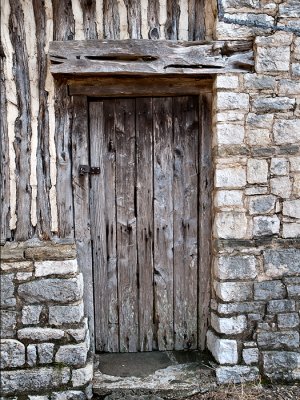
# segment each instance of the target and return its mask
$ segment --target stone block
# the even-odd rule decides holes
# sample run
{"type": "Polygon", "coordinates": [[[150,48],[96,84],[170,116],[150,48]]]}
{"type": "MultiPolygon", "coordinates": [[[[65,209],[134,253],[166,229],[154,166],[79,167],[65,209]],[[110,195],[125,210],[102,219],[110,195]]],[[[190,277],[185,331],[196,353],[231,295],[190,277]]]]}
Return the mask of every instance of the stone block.
{"type": "Polygon", "coordinates": [[[299,4],[298,0],[287,0],[280,4],[279,3],[278,15],[279,17],[296,18],[300,18],[300,2],[299,4]]]}
{"type": "Polygon", "coordinates": [[[300,174],[296,174],[298,175],[294,175],[294,180],[293,187],[292,191],[294,196],[299,197],[300,197],[300,174]]]}
{"type": "Polygon", "coordinates": [[[299,95],[300,93],[300,84],[298,80],[282,79],[279,83],[279,95],[299,95]]]}
{"type": "Polygon", "coordinates": [[[16,340],[10,339],[1,339],[0,344],[1,342],[0,351],[0,361],[1,369],[19,367],[23,366],[25,363],[25,348],[24,344],[16,340]]]}
{"type": "Polygon", "coordinates": [[[257,276],[256,265],[256,260],[254,256],[222,256],[216,260],[215,265],[215,269],[214,267],[216,277],[223,280],[228,280],[249,279],[253,279],[257,276]]]}
{"type": "Polygon", "coordinates": [[[299,78],[300,76],[300,63],[292,63],[291,65],[292,73],[292,77],[297,78],[299,78]]]}
{"type": "Polygon", "coordinates": [[[216,106],[217,110],[249,110],[249,95],[244,93],[224,92],[219,92],[218,94],[217,92],[216,106]]]}
{"type": "Polygon", "coordinates": [[[41,396],[38,395],[34,396],[36,395],[30,396],[29,394],[28,399],[29,400],[49,400],[49,398],[50,397],[46,396],[41,395],[41,396]]]}
{"type": "Polygon", "coordinates": [[[73,387],[79,387],[87,384],[88,383],[92,381],[93,377],[93,364],[89,363],[83,368],[78,369],[74,369],[72,372],[72,383],[73,387]]]}
{"type": "Polygon", "coordinates": [[[243,191],[239,190],[219,190],[216,192],[215,199],[215,206],[218,207],[243,207],[243,191]]]}
{"type": "Polygon", "coordinates": [[[263,300],[280,299],[284,298],[286,294],[286,290],[284,285],[283,284],[280,280],[274,280],[276,281],[272,281],[256,282],[254,284],[254,300],[263,300]]]}
{"type": "Polygon", "coordinates": [[[273,381],[279,380],[280,381],[288,381],[293,382],[298,379],[300,379],[300,367],[299,369],[300,361],[300,353],[288,351],[268,351],[262,352],[263,358],[263,364],[264,374],[273,381]]]}
{"type": "Polygon", "coordinates": [[[238,9],[243,7],[248,8],[256,9],[259,8],[260,4],[259,0],[222,0],[222,4],[224,8],[224,9],[229,8],[238,9]]]}
{"type": "Polygon", "coordinates": [[[5,395],[9,394],[22,393],[27,392],[29,387],[31,392],[32,393],[43,390],[43,391],[47,390],[51,391],[52,389],[60,387],[67,384],[70,378],[70,372],[69,368],[43,367],[44,368],[25,369],[6,371],[2,371],[1,377],[2,381],[2,393],[5,395]]]}
{"type": "Polygon", "coordinates": [[[290,168],[293,173],[294,172],[300,172],[300,156],[291,156],[290,158],[289,156],[290,168]]]}
{"type": "Polygon", "coordinates": [[[300,223],[283,223],[283,230],[282,237],[285,238],[299,238],[300,236],[300,223]]]}
{"type": "Polygon", "coordinates": [[[272,158],[271,161],[270,170],[271,174],[276,175],[287,175],[289,172],[289,164],[287,159],[283,158],[272,158]]]}
{"type": "Polygon", "coordinates": [[[273,124],[274,116],[273,114],[263,114],[249,113],[247,116],[246,120],[247,128],[254,129],[252,128],[259,129],[264,129],[269,130],[271,129],[273,124]]]}
{"type": "Polygon", "coordinates": [[[276,86],[276,81],[274,77],[269,76],[265,75],[249,74],[245,74],[244,77],[244,85],[246,89],[251,90],[274,90],[276,86]]]}
{"type": "Polygon", "coordinates": [[[17,262],[1,262],[1,271],[6,272],[11,272],[28,271],[32,271],[33,269],[33,263],[30,261],[21,261],[17,262]]]}
{"type": "Polygon", "coordinates": [[[83,291],[83,283],[82,274],[79,274],[76,278],[64,279],[57,279],[53,278],[47,279],[42,279],[30,282],[28,282],[19,285],[18,292],[20,298],[29,303],[43,302],[47,302],[52,301],[57,303],[61,303],[74,302],[82,299],[83,291]]]}
{"type": "Polygon", "coordinates": [[[1,307],[12,307],[16,305],[16,300],[14,296],[14,290],[15,290],[13,281],[14,277],[14,274],[8,274],[6,275],[1,275],[0,278],[0,285],[1,289],[0,293],[1,303],[1,307]]]}
{"type": "Polygon", "coordinates": [[[265,311],[265,303],[263,302],[257,302],[259,301],[253,302],[243,302],[231,303],[227,304],[223,303],[218,304],[217,309],[217,311],[221,314],[231,314],[258,313],[254,315],[263,315],[265,311]]]}
{"type": "Polygon", "coordinates": [[[217,144],[220,145],[229,145],[242,144],[244,140],[245,132],[244,126],[240,125],[232,124],[226,123],[228,124],[217,124],[216,129],[216,136],[217,144]]]}
{"type": "Polygon", "coordinates": [[[42,364],[48,364],[53,362],[54,348],[54,344],[52,343],[40,343],[42,344],[37,344],[37,348],[39,363],[42,364]]]}
{"type": "Polygon", "coordinates": [[[243,349],[242,354],[243,361],[248,365],[257,364],[259,359],[259,352],[258,348],[254,347],[255,348],[247,348],[243,349]]]}
{"type": "Polygon", "coordinates": [[[256,159],[249,159],[247,163],[247,179],[248,183],[254,184],[255,183],[266,183],[268,180],[268,164],[266,160],[256,159]]]}
{"type": "Polygon", "coordinates": [[[285,278],[284,281],[287,287],[288,295],[289,298],[296,298],[294,299],[300,298],[300,277],[295,277],[291,278],[285,278]]]}
{"type": "Polygon", "coordinates": [[[250,300],[252,300],[253,296],[253,283],[247,282],[215,282],[214,287],[217,295],[222,301],[227,302],[240,302],[250,300]]]}
{"type": "Polygon", "coordinates": [[[74,260],[54,261],[45,261],[35,262],[35,276],[38,277],[43,277],[53,275],[64,275],[75,274],[78,270],[77,260],[75,258],[74,260]]]}
{"type": "Polygon", "coordinates": [[[224,318],[225,317],[220,317],[214,313],[211,313],[211,325],[214,330],[219,333],[229,335],[234,335],[239,334],[243,332],[247,329],[247,320],[246,316],[242,315],[224,318]]]}
{"type": "Polygon", "coordinates": [[[1,322],[0,327],[0,334],[1,338],[11,338],[15,337],[16,333],[17,317],[17,313],[16,311],[4,310],[0,310],[0,318],[1,322]]]}
{"type": "Polygon", "coordinates": [[[273,216],[258,216],[253,218],[253,236],[256,237],[263,236],[267,236],[277,234],[279,234],[280,225],[280,221],[276,214],[273,216]]]}
{"type": "Polygon", "coordinates": [[[300,249],[291,249],[268,249],[264,251],[264,266],[266,275],[272,277],[278,277],[296,275],[300,273],[300,249]]]}
{"type": "Polygon", "coordinates": [[[294,312],[296,309],[294,300],[282,299],[284,300],[270,300],[267,305],[267,310],[268,314],[273,314],[289,312],[294,312]]]}
{"type": "Polygon", "coordinates": [[[220,75],[222,74],[218,75],[217,76],[215,80],[215,87],[218,89],[237,89],[239,86],[239,79],[238,75],[220,75]]]}
{"type": "Polygon", "coordinates": [[[292,99],[288,97],[259,97],[253,101],[252,106],[252,111],[260,113],[270,113],[277,112],[275,113],[282,112],[293,111],[293,110],[295,106],[295,99],[292,99]]]}
{"type": "Polygon", "coordinates": [[[49,324],[52,325],[59,325],[72,323],[76,323],[80,322],[84,315],[84,311],[83,302],[80,302],[82,303],[76,305],[60,306],[50,306],[49,309],[49,324]]]}
{"type": "Polygon", "coordinates": [[[290,46],[292,44],[293,38],[293,34],[288,32],[282,32],[278,31],[273,34],[268,36],[264,35],[265,36],[256,37],[255,41],[257,45],[272,47],[290,46]]]}
{"type": "Polygon", "coordinates": [[[273,195],[263,195],[259,196],[254,196],[250,198],[249,199],[249,211],[250,215],[260,214],[264,214],[273,212],[275,207],[276,197],[273,195]]]}
{"type": "Polygon", "coordinates": [[[292,188],[292,183],[289,178],[290,177],[276,177],[278,178],[274,178],[270,179],[270,181],[271,193],[272,193],[283,198],[289,198],[291,194],[292,188]]]}
{"type": "Polygon", "coordinates": [[[245,189],[245,193],[247,196],[258,195],[267,194],[268,192],[268,186],[253,186],[245,189]]]}
{"type": "Polygon", "coordinates": [[[260,348],[266,348],[270,350],[281,349],[291,349],[299,347],[299,333],[295,331],[286,331],[282,332],[261,332],[257,333],[257,343],[260,348]]]}
{"type": "Polygon", "coordinates": [[[83,342],[82,344],[70,345],[65,345],[60,347],[57,352],[55,357],[55,361],[59,363],[64,363],[64,364],[76,367],[82,367],[86,363],[87,355],[87,350],[86,346],[83,342]]]}
{"type": "Polygon", "coordinates": [[[278,328],[283,329],[291,328],[295,328],[299,326],[299,315],[296,313],[287,313],[285,314],[278,314],[277,318],[278,324],[278,328]]]}
{"type": "Polygon", "coordinates": [[[290,62],[290,49],[288,46],[276,47],[263,47],[259,45],[257,48],[257,53],[256,58],[255,69],[257,73],[276,72],[274,73],[284,72],[289,72],[290,62]]]}
{"type": "Polygon", "coordinates": [[[248,238],[248,233],[247,229],[248,222],[245,213],[239,212],[235,212],[218,212],[215,217],[214,232],[215,236],[219,238],[229,239],[233,238],[238,239],[248,238]]]}
{"type": "Polygon", "coordinates": [[[38,260],[57,260],[76,259],[76,244],[69,245],[69,244],[64,245],[58,244],[60,245],[50,244],[37,247],[30,247],[25,249],[25,256],[27,259],[38,260]]]}
{"type": "Polygon", "coordinates": [[[57,392],[52,393],[51,398],[51,400],[86,400],[87,398],[87,397],[84,392],[72,390],[67,390],[69,391],[57,392]]]}
{"type": "Polygon", "coordinates": [[[244,187],[246,184],[246,172],[245,167],[241,166],[237,166],[233,167],[222,167],[224,168],[217,167],[215,175],[215,183],[216,187],[225,188],[237,188],[244,187]]]}
{"type": "Polygon", "coordinates": [[[32,272],[19,272],[17,273],[16,274],[16,279],[18,282],[22,281],[26,281],[32,278],[33,274],[32,272]]]}
{"type": "Polygon", "coordinates": [[[31,367],[35,366],[37,363],[37,350],[36,345],[28,345],[27,348],[27,364],[31,367]]]}
{"type": "Polygon", "coordinates": [[[222,367],[217,367],[216,372],[217,384],[234,384],[248,382],[257,381],[259,378],[259,371],[257,367],[241,366],[235,366],[231,367],[227,366],[220,366],[222,367]]]}
{"type": "Polygon", "coordinates": [[[68,329],[67,328],[66,333],[71,336],[71,338],[75,340],[76,342],[80,342],[84,341],[86,334],[86,328],[80,328],[76,329],[68,329]]]}
{"type": "Polygon", "coordinates": [[[300,120],[300,119],[293,120],[281,119],[277,119],[274,123],[273,134],[274,132],[274,139],[275,143],[279,145],[286,144],[298,144],[299,142],[300,120]]]}
{"type": "Polygon", "coordinates": [[[17,333],[18,338],[21,339],[36,341],[42,341],[55,340],[60,339],[64,337],[64,331],[59,329],[46,328],[36,327],[29,327],[27,328],[19,329],[17,333]]]}
{"type": "Polygon", "coordinates": [[[39,323],[40,316],[43,308],[43,306],[39,305],[25,305],[22,310],[22,324],[27,325],[35,325],[39,323]]]}
{"type": "Polygon", "coordinates": [[[294,218],[299,218],[300,220],[300,199],[298,200],[292,200],[284,201],[283,204],[283,211],[282,209],[283,215],[294,218]]]}
{"type": "Polygon", "coordinates": [[[237,341],[229,339],[221,339],[215,335],[212,331],[208,331],[207,336],[207,348],[212,354],[216,361],[221,364],[237,364],[238,360],[237,341]]]}
{"type": "Polygon", "coordinates": [[[265,129],[248,129],[247,131],[246,140],[247,144],[251,146],[267,146],[271,143],[270,132],[269,130],[265,129]]]}

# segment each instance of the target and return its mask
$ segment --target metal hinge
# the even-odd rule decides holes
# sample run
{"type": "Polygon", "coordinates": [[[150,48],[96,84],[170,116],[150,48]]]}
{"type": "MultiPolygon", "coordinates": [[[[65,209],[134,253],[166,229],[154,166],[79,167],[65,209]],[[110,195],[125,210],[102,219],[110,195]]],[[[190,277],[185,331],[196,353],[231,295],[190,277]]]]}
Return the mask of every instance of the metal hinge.
{"type": "Polygon", "coordinates": [[[91,167],[87,165],[80,165],[79,168],[79,175],[92,174],[100,174],[100,168],[98,167],[91,167]]]}

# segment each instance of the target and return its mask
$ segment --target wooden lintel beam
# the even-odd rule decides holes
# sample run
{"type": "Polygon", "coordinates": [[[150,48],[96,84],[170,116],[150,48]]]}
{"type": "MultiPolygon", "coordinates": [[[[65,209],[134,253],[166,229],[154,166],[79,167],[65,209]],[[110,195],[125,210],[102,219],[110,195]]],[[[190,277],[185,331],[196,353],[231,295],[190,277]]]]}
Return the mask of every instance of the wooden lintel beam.
{"type": "Polygon", "coordinates": [[[88,40],[84,41],[55,41],[50,43],[49,54],[51,65],[50,70],[54,75],[77,76],[127,75],[135,75],[146,76],[153,75],[198,75],[234,72],[246,72],[252,70],[254,65],[253,48],[253,41],[222,41],[200,42],[157,41],[145,40],[88,40]]]}

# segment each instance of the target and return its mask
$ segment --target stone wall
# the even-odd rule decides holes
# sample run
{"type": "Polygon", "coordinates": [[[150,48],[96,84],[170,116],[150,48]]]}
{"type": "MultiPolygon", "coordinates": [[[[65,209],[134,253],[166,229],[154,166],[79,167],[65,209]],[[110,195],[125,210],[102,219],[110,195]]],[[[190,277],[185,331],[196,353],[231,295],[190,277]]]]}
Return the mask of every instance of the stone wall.
{"type": "Polygon", "coordinates": [[[211,327],[207,337],[208,347],[220,365],[217,369],[218,382],[241,381],[257,379],[260,374],[267,378],[292,381],[300,378],[299,312],[300,306],[300,104],[300,30],[295,34],[300,25],[300,3],[296,1],[221,0],[218,7],[222,12],[216,22],[215,39],[254,39],[255,69],[252,74],[220,76],[216,78],[214,90],[214,159],[215,167],[214,216],[214,233],[213,298],[211,304],[211,327]]]}
{"type": "Polygon", "coordinates": [[[22,395],[22,400],[60,400],[73,399],[81,400],[92,397],[90,383],[93,373],[93,366],[88,360],[90,344],[89,339],[89,331],[83,309],[83,282],[82,275],[78,270],[75,245],[35,244],[5,244],[1,252],[1,391],[5,398],[18,399],[18,395],[22,395]]]}

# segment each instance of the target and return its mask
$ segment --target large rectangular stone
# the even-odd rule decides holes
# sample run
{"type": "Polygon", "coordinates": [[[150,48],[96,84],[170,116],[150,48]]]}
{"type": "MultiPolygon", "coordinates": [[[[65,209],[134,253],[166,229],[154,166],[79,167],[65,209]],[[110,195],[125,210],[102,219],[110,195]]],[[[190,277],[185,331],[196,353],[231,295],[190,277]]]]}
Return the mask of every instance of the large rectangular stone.
{"type": "Polygon", "coordinates": [[[246,89],[263,90],[274,90],[276,86],[276,81],[275,77],[273,77],[265,75],[249,74],[245,74],[244,77],[244,84],[246,89]]]}
{"type": "Polygon", "coordinates": [[[280,299],[284,298],[286,294],[286,290],[284,285],[283,284],[280,280],[275,280],[277,281],[270,281],[258,282],[254,283],[254,300],[263,300],[280,299]]]}
{"type": "Polygon", "coordinates": [[[242,93],[226,92],[219,92],[217,95],[216,106],[218,110],[233,110],[237,109],[239,110],[244,109],[248,110],[249,108],[249,95],[247,94],[242,93]]]}
{"type": "Polygon", "coordinates": [[[287,331],[283,332],[261,332],[257,334],[257,343],[260,348],[267,348],[270,350],[281,349],[279,348],[286,349],[291,349],[299,347],[299,333],[295,331],[287,331]]]}
{"type": "Polygon", "coordinates": [[[279,112],[284,112],[291,111],[294,109],[295,105],[295,99],[293,99],[286,97],[259,97],[253,101],[252,107],[253,111],[258,112],[266,113],[279,112]]]}
{"type": "Polygon", "coordinates": [[[300,223],[283,223],[283,230],[282,237],[285,238],[299,238],[300,236],[300,223]]]}
{"type": "Polygon", "coordinates": [[[30,247],[25,249],[25,256],[27,259],[38,260],[57,260],[76,259],[76,244],[71,244],[61,245],[49,244],[47,247],[46,245],[35,247],[30,247]]]}
{"type": "Polygon", "coordinates": [[[24,344],[16,340],[10,339],[1,339],[0,356],[0,361],[1,369],[20,367],[25,364],[25,348],[24,344]]]}
{"type": "Polygon", "coordinates": [[[300,353],[288,351],[265,351],[267,352],[262,352],[263,356],[263,367],[265,375],[273,381],[279,380],[293,382],[300,379],[300,353]]]}
{"type": "Polygon", "coordinates": [[[283,119],[277,119],[274,123],[274,139],[275,143],[279,145],[284,144],[299,144],[300,119],[291,120],[283,119]]]}
{"type": "Polygon", "coordinates": [[[240,125],[232,124],[227,124],[229,123],[225,124],[217,124],[216,129],[216,135],[217,145],[227,145],[242,144],[244,140],[245,132],[244,126],[240,125]]]}
{"type": "Polygon", "coordinates": [[[259,378],[259,371],[257,367],[243,366],[237,366],[232,367],[226,366],[217,367],[216,372],[216,376],[218,384],[233,384],[240,383],[257,381],[259,378]]]}
{"type": "Polygon", "coordinates": [[[13,279],[14,281],[14,274],[8,274],[6,275],[1,275],[0,278],[0,285],[1,289],[0,293],[1,303],[1,307],[12,307],[16,305],[16,300],[14,295],[14,291],[15,289],[13,279]]]}
{"type": "Polygon", "coordinates": [[[240,302],[250,300],[252,300],[253,296],[253,283],[247,282],[215,282],[214,287],[217,295],[222,301],[227,302],[233,302],[235,301],[240,302]]]}
{"type": "Polygon", "coordinates": [[[300,199],[298,200],[292,200],[284,201],[283,204],[283,209],[282,211],[283,215],[294,218],[299,218],[300,220],[300,199]]]}
{"type": "Polygon", "coordinates": [[[296,310],[295,301],[296,300],[283,299],[281,300],[270,300],[268,303],[267,308],[267,312],[270,314],[274,314],[286,312],[293,312],[296,310]]]}
{"type": "Polygon", "coordinates": [[[263,195],[259,196],[254,196],[249,198],[249,211],[250,215],[263,214],[269,213],[273,211],[274,211],[275,205],[276,197],[272,195],[263,195]]]}
{"type": "Polygon", "coordinates": [[[33,269],[33,263],[30,261],[20,261],[18,262],[2,262],[0,263],[1,271],[6,272],[11,272],[28,271],[32,271],[33,269]]]}
{"type": "Polygon", "coordinates": [[[50,306],[49,309],[49,323],[52,325],[59,325],[72,323],[76,323],[80,322],[84,315],[84,311],[83,304],[81,301],[81,303],[77,305],[59,306],[50,306]]]}
{"type": "Polygon", "coordinates": [[[256,260],[254,256],[222,256],[216,260],[214,269],[217,278],[224,280],[253,279],[257,276],[256,265],[256,260]]]}
{"type": "Polygon", "coordinates": [[[215,206],[218,207],[224,207],[239,208],[243,207],[243,191],[241,190],[218,190],[215,195],[215,206]]]}
{"type": "Polygon", "coordinates": [[[2,391],[4,395],[22,394],[27,392],[30,390],[31,393],[48,390],[50,391],[54,388],[57,388],[67,384],[70,379],[70,369],[65,367],[58,368],[56,367],[28,369],[9,371],[2,371],[1,375],[2,391]]]}
{"type": "Polygon", "coordinates": [[[211,325],[214,330],[219,333],[229,335],[234,335],[239,334],[245,331],[247,327],[247,320],[246,316],[242,315],[235,316],[231,317],[220,317],[214,313],[211,313],[211,325]]]}
{"type": "Polygon", "coordinates": [[[300,274],[300,249],[289,249],[282,249],[278,250],[274,249],[268,249],[264,251],[264,265],[265,271],[267,276],[274,277],[290,276],[300,274]]]}
{"type": "Polygon", "coordinates": [[[207,336],[207,347],[214,357],[218,363],[223,364],[237,364],[238,360],[237,341],[229,339],[221,339],[217,336],[211,331],[208,331],[207,336]]]}
{"type": "Polygon", "coordinates": [[[241,212],[235,212],[232,211],[228,212],[218,212],[215,217],[214,232],[215,237],[219,238],[228,239],[244,239],[248,238],[248,223],[247,218],[245,213],[241,212]]]}
{"type": "Polygon", "coordinates": [[[0,321],[1,319],[0,328],[0,334],[1,338],[11,338],[15,337],[16,333],[17,317],[17,313],[16,311],[6,310],[0,310],[0,321]]]}
{"type": "Polygon", "coordinates": [[[70,345],[64,345],[59,348],[57,352],[55,357],[55,361],[59,363],[64,363],[64,364],[76,367],[83,367],[86,362],[88,349],[85,343],[80,343],[82,344],[70,345]]]}
{"type": "Polygon", "coordinates": [[[246,184],[246,171],[245,167],[241,166],[224,167],[220,168],[219,165],[216,170],[215,177],[215,183],[216,187],[225,188],[237,188],[244,187],[246,184]]]}
{"type": "Polygon", "coordinates": [[[259,45],[257,48],[257,52],[255,70],[256,68],[257,73],[261,73],[272,72],[278,73],[280,72],[289,71],[290,65],[290,46],[268,47],[263,47],[259,45]]]}
{"type": "Polygon", "coordinates": [[[74,260],[54,261],[47,261],[35,262],[35,276],[38,277],[43,277],[51,275],[63,275],[74,274],[76,273],[78,269],[77,261],[75,258],[74,260]]]}
{"type": "Polygon", "coordinates": [[[34,341],[42,341],[55,340],[60,339],[64,337],[64,331],[59,329],[48,328],[36,327],[29,327],[27,328],[19,329],[17,334],[19,339],[24,339],[34,341]]]}
{"type": "Polygon", "coordinates": [[[247,162],[247,181],[252,184],[255,183],[266,183],[268,180],[268,164],[266,160],[265,160],[250,158],[247,162]]]}
{"type": "Polygon", "coordinates": [[[261,315],[263,315],[265,311],[265,303],[256,301],[257,302],[249,302],[225,303],[219,303],[217,307],[217,310],[219,314],[234,314],[257,313],[261,315]]]}

